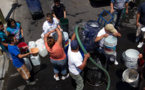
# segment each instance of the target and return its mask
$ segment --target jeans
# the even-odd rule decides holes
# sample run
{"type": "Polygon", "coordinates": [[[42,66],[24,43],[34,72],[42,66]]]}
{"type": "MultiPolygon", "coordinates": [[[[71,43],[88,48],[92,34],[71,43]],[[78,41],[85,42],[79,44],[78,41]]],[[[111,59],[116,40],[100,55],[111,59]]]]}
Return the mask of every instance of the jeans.
{"type": "Polygon", "coordinates": [[[123,9],[120,10],[114,9],[113,15],[114,19],[113,17],[113,23],[112,23],[117,29],[120,25],[120,20],[123,14],[123,9]]]}
{"type": "Polygon", "coordinates": [[[54,73],[57,74],[59,73],[59,69],[60,70],[62,75],[66,75],[67,71],[66,70],[66,58],[63,60],[54,60],[50,59],[51,63],[52,63],[54,68],[52,69],[54,69],[54,73]]]}
{"type": "Polygon", "coordinates": [[[75,81],[77,85],[76,88],[76,90],[83,90],[84,86],[83,80],[80,74],[78,75],[74,75],[73,73],[69,72],[69,73],[71,76],[75,81]]]}

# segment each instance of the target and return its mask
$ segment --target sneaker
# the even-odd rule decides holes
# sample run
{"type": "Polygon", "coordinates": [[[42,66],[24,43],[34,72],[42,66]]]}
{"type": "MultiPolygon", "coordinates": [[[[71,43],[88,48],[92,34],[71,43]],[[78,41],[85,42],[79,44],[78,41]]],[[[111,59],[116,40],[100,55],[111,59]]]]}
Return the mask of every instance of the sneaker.
{"type": "Polygon", "coordinates": [[[142,47],[144,43],[143,42],[139,42],[138,46],[136,47],[141,48],[142,47]]]}
{"type": "Polygon", "coordinates": [[[61,79],[64,80],[69,77],[69,72],[66,76],[62,76],[61,79]]]}
{"type": "Polygon", "coordinates": [[[58,81],[60,80],[58,76],[57,78],[54,74],[54,78],[57,82],[58,81]]]}
{"type": "Polygon", "coordinates": [[[118,62],[115,60],[114,64],[117,65],[118,65],[118,62]]]}
{"type": "Polygon", "coordinates": [[[27,85],[32,85],[36,84],[36,81],[26,81],[27,83],[27,85]]]}

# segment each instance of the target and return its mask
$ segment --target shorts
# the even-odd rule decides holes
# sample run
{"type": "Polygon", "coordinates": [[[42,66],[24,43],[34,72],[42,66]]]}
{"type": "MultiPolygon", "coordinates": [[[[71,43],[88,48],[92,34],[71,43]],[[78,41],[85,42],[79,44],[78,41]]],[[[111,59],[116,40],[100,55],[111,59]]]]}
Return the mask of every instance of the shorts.
{"type": "Polygon", "coordinates": [[[23,79],[28,80],[30,77],[30,73],[25,64],[24,64],[19,68],[17,68],[18,73],[19,72],[23,79]]]}

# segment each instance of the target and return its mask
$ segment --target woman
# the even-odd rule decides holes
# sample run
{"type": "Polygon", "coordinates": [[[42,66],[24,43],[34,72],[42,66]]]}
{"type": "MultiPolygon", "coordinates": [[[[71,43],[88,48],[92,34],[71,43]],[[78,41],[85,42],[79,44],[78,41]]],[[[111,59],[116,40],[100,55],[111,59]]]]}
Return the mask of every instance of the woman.
{"type": "Polygon", "coordinates": [[[24,40],[23,36],[24,38],[23,31],[23,30],[19,22],[18,24],[14,19],[9,19],[7,25],[7,33],[8,35],[13,34],[15,35],[16,39],[20,40],[19,41],[18,43],[25,41],[24,40]]]}
{"type": "Polygon", "coordinates": [[[63,80],[67,78],[69,75],[70,74],[66,75],[67,71],[66,73],[66,55],[62,46],[62,35],[61,31],[57,28],[56,29],[51,31],[46,34],[45,35],[44,37],[45,45],[50,55],[50,60],[54,67],[54,74],[55,72],[54,79],[57,81],[59,81],[59,75],[58,77],[59,71],[60,70],[62,75],[61,79],[63,80]],[[56,31],[57,31],[58,37],[57,41],[55,42],[54,38],[49,35],[53,32],[56,31]]]}

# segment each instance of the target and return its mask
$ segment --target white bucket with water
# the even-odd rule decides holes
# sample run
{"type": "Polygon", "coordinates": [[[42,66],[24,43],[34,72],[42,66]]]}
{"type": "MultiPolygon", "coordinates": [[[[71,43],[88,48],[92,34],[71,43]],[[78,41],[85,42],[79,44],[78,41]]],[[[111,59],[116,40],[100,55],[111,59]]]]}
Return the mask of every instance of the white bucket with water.
{"type": "Polygon", "coordinates": [[[125,66],[128,68],[137,68],[138,66],[137,61],[139,56],[139,52],[137,50],[133,49],[129,49],[125,51],[122,55],[125,62],[125,66]]]}
{"type": "Polygon", "coordinates": [[[40,65],[41,63],[39,54],[36,56],[31,55],[30,58],[33,65],[36,66],[40,65]]]}
{"type": "Polygon", "coordinates": [[[128,68],[130,69],[126,69],[123,73],[122,75],[123,81],[127,82],[130,86],[135,87],[137,87],[138,86],[139,76],[138,72],[133,68],[128,68]]]}
{"type": "Polygon", "coordinates": [[[36,42],[36,45],[42,44],[45,45],[44,43],[44,39],[40,38],[41,39],[36,40],[35,44],[36,42]]]}
{"type": "Polygon", "coordinates": [[[106,54],[110,55],[115,53],[116,52],[117,38],[111,35],[109,35],[106,39],[105,37],[104,44],[104,49],[106,54]]]}
{"type": "Polygon", "coordinates": [[[65,47],[67,47],[69,43],[68,39],[69,40],[68,32],[67,34],[67,32],[63,32],[64,37],[65,41],[65,47]]]}
{"type": "Polygon", "coordinates": [[[29,41],[28,45],[29,47],[29,52],[31,49],[32,48],[36,47],[36,45],[35,41],[29,41]]]}
{"type": "Polygon", "coordinates": [[[32,66],[30,62],[29,58],[23,58],[26,66],[29,71],[33,70],[32,69],[32,66]]]}
{"type": "Polygon", "coordinates": [[[43,57],[47,56],[48,54],[48,52],[44,44],[39,43],[37,46],[37,47],[39,50],[39,54],[43,57]]]}

